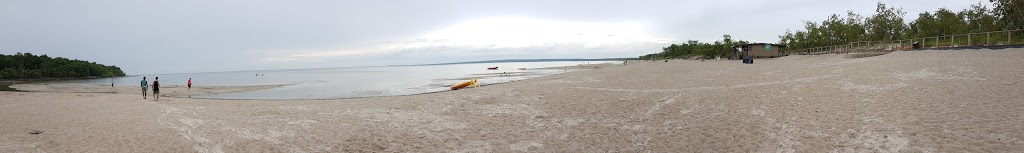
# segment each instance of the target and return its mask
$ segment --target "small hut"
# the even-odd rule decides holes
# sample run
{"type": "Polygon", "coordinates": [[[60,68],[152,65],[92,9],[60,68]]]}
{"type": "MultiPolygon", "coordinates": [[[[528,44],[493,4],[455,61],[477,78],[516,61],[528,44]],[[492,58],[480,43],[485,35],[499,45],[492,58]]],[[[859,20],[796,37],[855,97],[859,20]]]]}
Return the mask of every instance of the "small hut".
{"type": "Polygon", "coordinates": [[[750,44],[733,45],[734,51],[732,59],[742,59],[748,56],[752,58],[771,58],[778,57],[786,55],[785,49],[785,45],[778,44],[764,43],[754,43],[750,44]]]}

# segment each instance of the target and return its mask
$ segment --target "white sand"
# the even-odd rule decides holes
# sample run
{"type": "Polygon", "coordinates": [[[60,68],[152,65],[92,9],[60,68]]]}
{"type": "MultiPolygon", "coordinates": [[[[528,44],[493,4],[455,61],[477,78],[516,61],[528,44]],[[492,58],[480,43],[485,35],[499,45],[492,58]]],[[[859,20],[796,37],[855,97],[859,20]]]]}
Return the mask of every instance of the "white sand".
{"type": "Polygon", "coordinates": [[[0,92],[0,152],[391,152],[809,152],[1016,152],[1024,149],[1024,64],[1024,49],[897,52],[880,56],[850,59],[840,55],[810,55],[756,60],[752,66],[735,61],[679,61],[661,62],[637,61],[625,66],[613,66],[457,91],[407,96],[330,100],[212,100],[181,98],[162,98],[160,102],[146,101],[133,94],[28,92],[0,92]],[[44,131],[36,136],[28,133],[34,130],[44,131]]]}

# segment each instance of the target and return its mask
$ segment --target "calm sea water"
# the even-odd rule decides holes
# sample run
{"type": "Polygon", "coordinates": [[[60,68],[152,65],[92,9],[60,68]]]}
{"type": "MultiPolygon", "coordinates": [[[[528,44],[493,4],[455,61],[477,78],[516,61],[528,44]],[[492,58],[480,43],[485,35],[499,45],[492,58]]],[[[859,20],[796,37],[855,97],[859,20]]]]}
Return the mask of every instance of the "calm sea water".
{"type": "Polygon", "coordinates": [[[190,77],[193,81],[193,86],[236,86],[259,85],[290,84],[284,87],[257,91],[204,96],[193,98],[232,99],[322,99],[364,97],[406,95],[450,90],[450,86],[476,77],[481,84],[492,84],[532,78],[567,72],[559,69],[536,69],[549,67],[568,66],[583,64],[613,63],[617,61],[562,61],[558,62],[520,62],[498,63],[457,64],[443,65],[359,67],[277,70],[265,70],[198,73],[143,75],[114,78],[64,81],[64,82],[108,85],[112,82],[117,86],[138,86],[143,76],[151,83],[154,77],[160,77],[161,86],[184,86],[190,77]],[[499,70],[487,70],[486,67],[499,67],[499,70]],[[517,68],[527,68],[521,71],[517,68]],[[506,73],[513,75],[502,75],[506,73]]]}

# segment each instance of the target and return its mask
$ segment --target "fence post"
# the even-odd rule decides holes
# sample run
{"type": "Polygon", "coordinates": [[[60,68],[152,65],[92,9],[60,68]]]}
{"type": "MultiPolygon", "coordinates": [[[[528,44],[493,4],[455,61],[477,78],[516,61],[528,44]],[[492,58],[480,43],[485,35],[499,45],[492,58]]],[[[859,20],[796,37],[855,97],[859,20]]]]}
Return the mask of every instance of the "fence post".
{"type": "Polygon", "coordinates": [[[951,35],[950,38],[951,45],[950,43],[949,47],[951,47],[949,48],[954,47],[955,41],[954,42],[955,38],[955,35],[951,35]]]}
{"type": "Polygon", "coordinates": [[[990,39],[991,33],[986,33],[986,42],[985,46],[990,46],[990,39]]]}
{"type": "Polygon", "coordinates": [[[968,46],[972,46],[972,44],[971,39],[972,41],[971,36],[971,35],[969,32],[968,37],[968,46]]]}

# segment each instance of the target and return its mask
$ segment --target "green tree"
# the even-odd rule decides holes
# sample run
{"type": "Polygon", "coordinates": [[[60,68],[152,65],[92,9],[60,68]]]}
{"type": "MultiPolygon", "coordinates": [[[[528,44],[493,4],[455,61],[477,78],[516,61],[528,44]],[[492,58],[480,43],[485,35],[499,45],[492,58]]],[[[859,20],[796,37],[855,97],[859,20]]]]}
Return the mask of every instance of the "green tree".
{"type": "Polygon", "coordinates": [[[942,36],[949,35],[953,35],[958,34],[967,33],[967,24],[964,18],[961,14],[955,13],[945,8],[941,8],[935,12],[935,16],[938,22],[937,29],[938,34],[942,36]]]}
{"type": "Polygon", "coordinates": [[[876,14],[868,18],[864,22],[865,28],[868,32],[867,40],[880,40],[884,41],[901,39],[903,37],[905,29],[903,17],[906,13],[900,9],[893,7],[888,7],[884,4],[879,2],[876,9],[876,14]]]}
{"type": "Polygon", "coordinates": [[[995,12],[979,2],[980,3],[971,5],[971,7],[960,12],[960,15],[964,17],[967,24],[967,29],[971,32],[980,32],[997,31],[1002,30],[1003,26],[999,23],[999,19],[996,17],[995,12]]]}
{"type": "Polygon", "coordinates": [[[925,13],[920,13],[918,19],[909,23],[908,27],[909,27],[908,33],[913,37],[916,38],[926,37],[939,35],[938,28],[939,30],[939,24],[938,20],[935,16],[928,12],[923,12],[925,13]]]}
{"type": "Polygon", "coordinates": [[[994,13],[1000,20],[1004,24],[1004,28],[1008,30],[1024,29],[1024,0],[990,0],[994,6],[994,13]]]}

